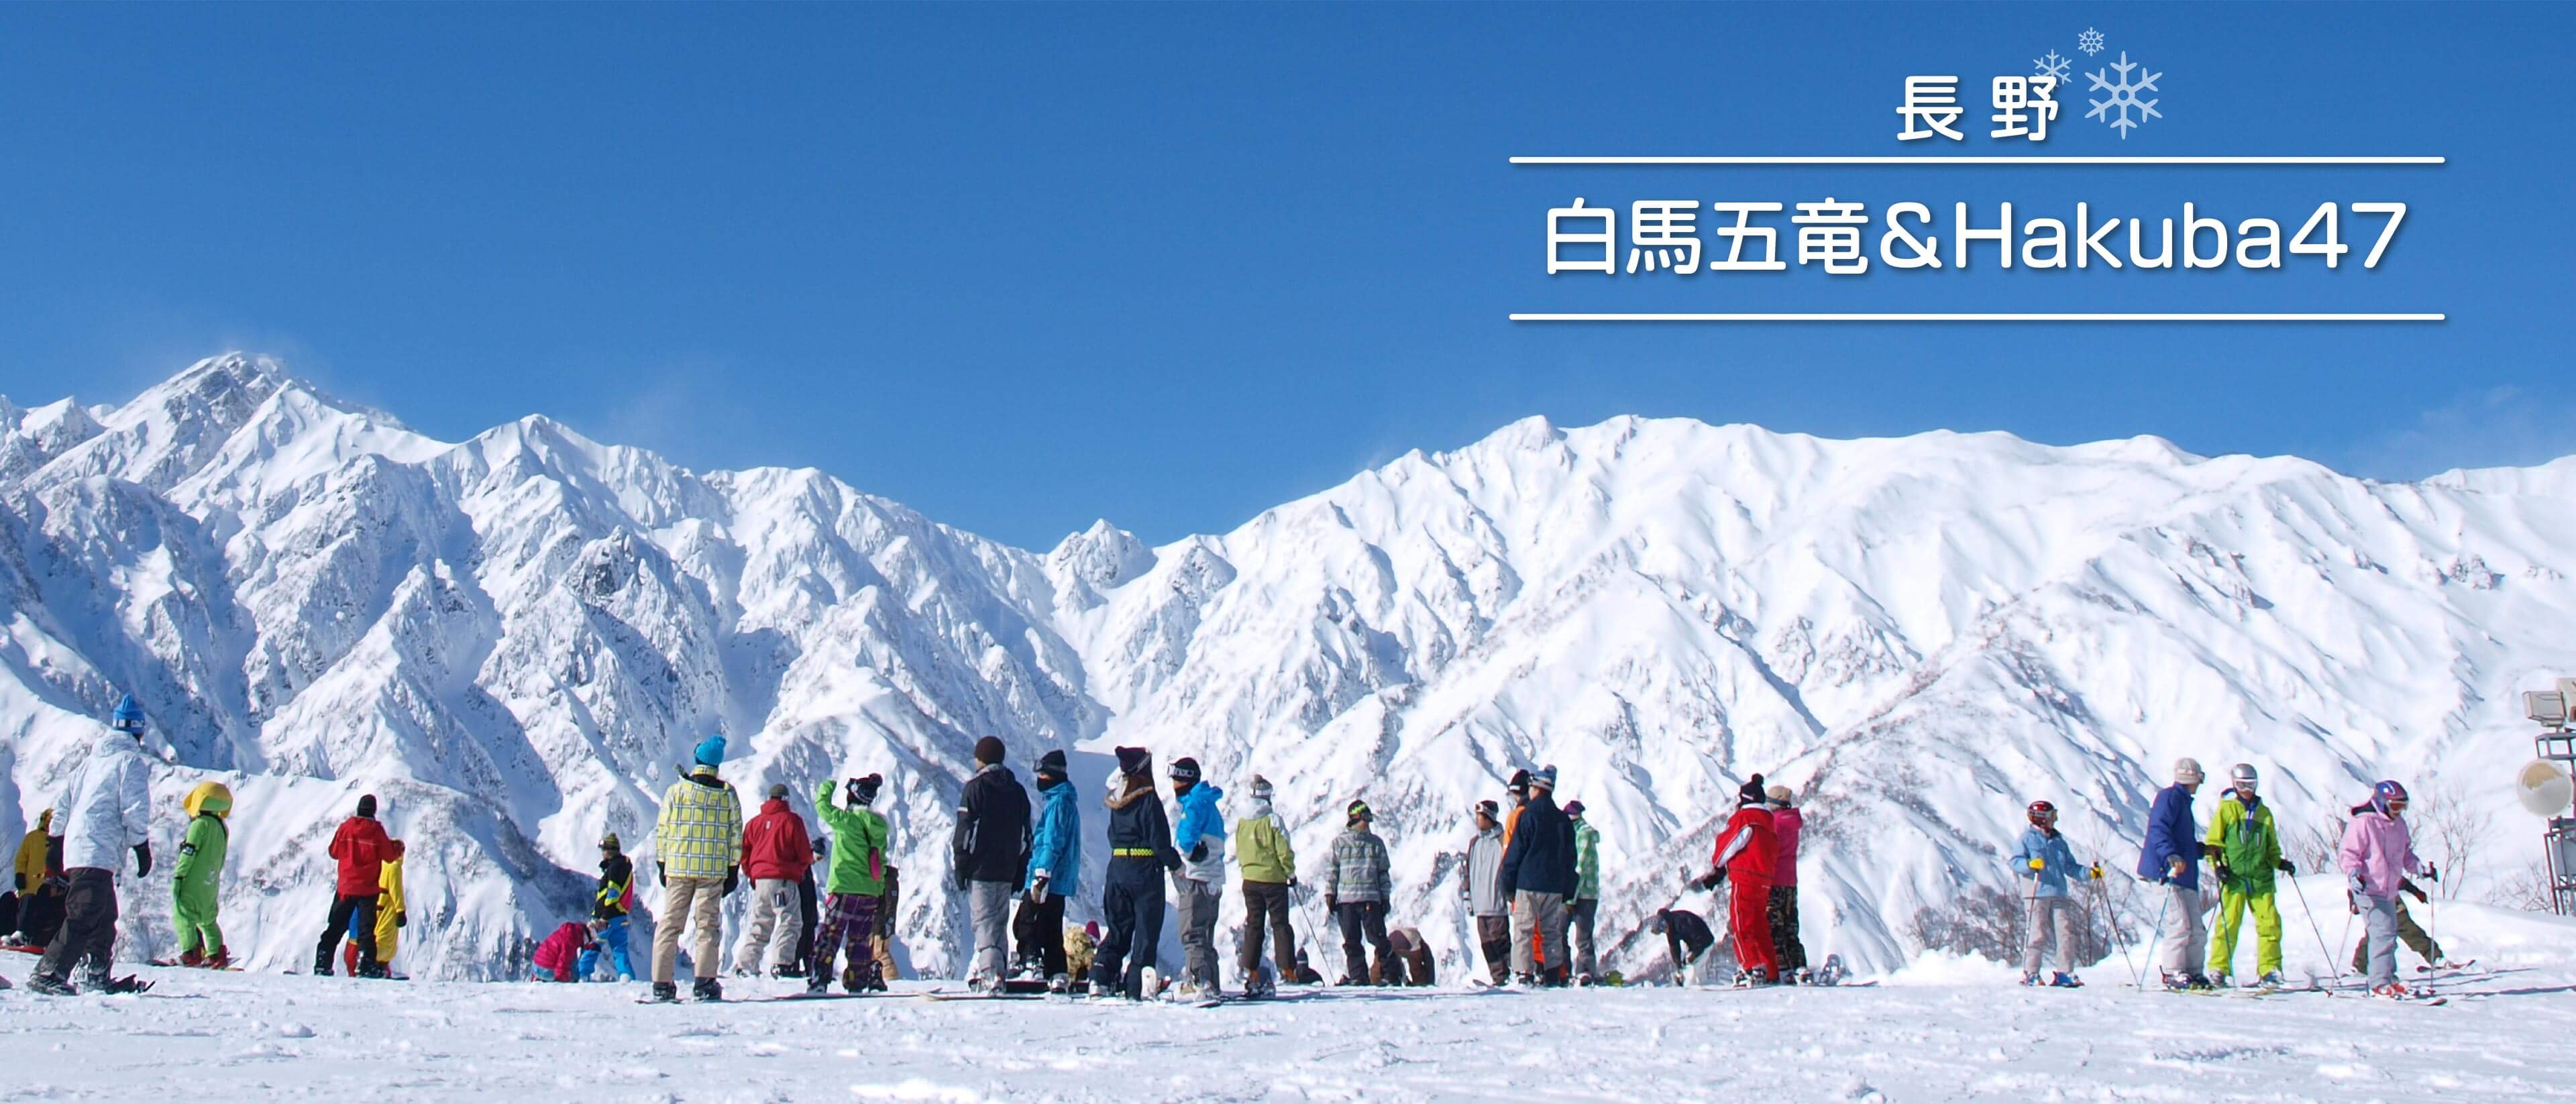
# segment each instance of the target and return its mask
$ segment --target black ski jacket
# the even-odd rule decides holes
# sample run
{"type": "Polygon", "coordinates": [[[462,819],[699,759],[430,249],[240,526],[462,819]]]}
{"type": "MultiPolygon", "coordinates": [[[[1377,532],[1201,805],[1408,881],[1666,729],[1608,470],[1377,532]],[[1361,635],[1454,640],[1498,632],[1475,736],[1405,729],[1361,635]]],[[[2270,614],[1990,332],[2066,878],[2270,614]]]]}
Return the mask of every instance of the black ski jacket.
{"type": "Polygon", "coordinates": [[[961,889],[966,881],[1007,882],[1016,887],[1025,884],[1027,863],[1031,847],[1032,816],[1028,794],[1007,767],[995,763],[981,768],[963,787],[952,846],[952,862],[961,889]]]}

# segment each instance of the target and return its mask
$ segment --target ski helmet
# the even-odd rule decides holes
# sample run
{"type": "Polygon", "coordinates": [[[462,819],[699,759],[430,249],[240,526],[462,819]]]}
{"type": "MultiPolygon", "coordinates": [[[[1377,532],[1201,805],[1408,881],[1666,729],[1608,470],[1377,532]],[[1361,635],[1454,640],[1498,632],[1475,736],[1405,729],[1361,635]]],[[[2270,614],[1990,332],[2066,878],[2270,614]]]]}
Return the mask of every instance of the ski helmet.
{"type": "Polygon", "coordinates": [[[2383,780],[2375,784],[2371,805],[2384,815],[2392,815],[2394,806],[2406,804],[2409,796],[2404,787],[2394,780],[2383,780]]]}
{"type": "Polygon", "coordinates": [[[2058,812],[2052,802],[2044,800],[2035,800],[2028,805],[2026,811],[2029,822],[2036,826],[2043,826],[2056,818],[2058,812]]]}
{"type": "Polygon", "coordinates": [[[140,736],[145,728],[145,716],[137,700],[130,693],[123,695],[112,714],[111,726],[117,730],[140,736]]]}
{"type": "Polygon", "coordinates": [[[2238,763],[2230,771],[2231,787],[2244,791],[2250,792],[2258,789],[2259,775],[2255,767],[2248,763],[2238,763]]]}

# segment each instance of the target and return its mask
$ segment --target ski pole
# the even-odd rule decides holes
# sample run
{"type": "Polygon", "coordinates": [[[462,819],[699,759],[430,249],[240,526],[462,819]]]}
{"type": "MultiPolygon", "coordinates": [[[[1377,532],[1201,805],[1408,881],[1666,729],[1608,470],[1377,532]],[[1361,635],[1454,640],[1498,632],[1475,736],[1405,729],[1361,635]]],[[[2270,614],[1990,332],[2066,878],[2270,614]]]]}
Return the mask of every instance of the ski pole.
{"type": "MultiPolygon", "coordinates": [[[[2162,936],[2162,926],[2172,895],[2168,892],[2161,897],[2157,916],[2151,931],[2162,936]]],[[[2143,966],[2136,969],[2133,979],[2133,988],[2143,992],[2143,966]]]]}
{"type": "Polygon", "coordinates": [[[2325,945],[2320,928],[2315,920],[2312,909],[2304,896],[2304,891],[2296,877],[2289,878],[2313,932],[2319,943],[2321,951],[2325,956],[2335,984],[2340,984],[2340,970],[2336,955],[2325,945]]]}
{"type": "Polygon", "coordinates": [[[2133,956],[2118,922],[2117,911],[2107,903],[2107,882],[2096,877],[2093,881],[2093,899],[2098,918],[2106,922],[2111,934],[2120,946],[2125,966],[2131,970],[2134,978],[2138,976],[2133,956]]]}

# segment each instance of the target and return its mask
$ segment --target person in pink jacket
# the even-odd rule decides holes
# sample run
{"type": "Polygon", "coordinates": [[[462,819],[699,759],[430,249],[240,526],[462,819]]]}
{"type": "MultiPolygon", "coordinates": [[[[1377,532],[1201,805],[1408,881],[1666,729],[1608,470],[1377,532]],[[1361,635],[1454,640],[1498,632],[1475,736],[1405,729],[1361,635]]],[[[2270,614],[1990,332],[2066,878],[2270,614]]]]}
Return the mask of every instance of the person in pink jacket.
{"type": "Polygon", "coordinates": [[[2408,802],[2406,790],[2396,781],[2377,782],[2370,802],[2353,808],[2338,851],[2339,866],[2349,877],[2348,898],[2354,913],[2364,916],[2369,957],[2368,982],[2374,995],[2401,998],[2413,995],[2396,978],[2397,896],[2406,877],[2421,876],[2438,882],[2438,871],[2416,855],[2411,846],[2411,833],[2403,818],[2408,802]]]}
{"type": "MultiPolygon", "coordinates": [[[[597,948],[595,932],[579,923],[568,922],[559,926],[534,952],[535,980],[571,983],[580,980],[576,973],[576,964],[582,951],[597,948]]],[[[604,930],[606,923],[603,919],[591,921],[604,930]]]]}

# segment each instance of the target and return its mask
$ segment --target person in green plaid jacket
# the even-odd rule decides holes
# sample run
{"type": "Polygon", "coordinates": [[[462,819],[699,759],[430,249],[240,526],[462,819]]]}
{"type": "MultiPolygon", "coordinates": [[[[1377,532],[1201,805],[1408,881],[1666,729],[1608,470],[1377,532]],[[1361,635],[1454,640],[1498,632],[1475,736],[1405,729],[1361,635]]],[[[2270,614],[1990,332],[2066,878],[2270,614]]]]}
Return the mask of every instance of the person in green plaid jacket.
{"type": "Polygon", "coordinates": [[[677,1000],[675,975],[678,944],[684,928],[695,928],[693,995],[700,1000],[721,1000],[720,972],[721,900],[738,886],[744,823],[738,794],[716,774],[725,750],[725,738],[714,735],[696,746],[694,766],[665,792],[655,833],[655,856],[663,887],[663,909],[654,929],[654,1001],[677,1000]]]}
{"type": "Polygon", "coordinates": [[[1578,984],[1589,984],[1598,977],[1595,931],[1599,904],[1599,833],[1584,817],[1581,801],[1569,801],[1564,809],[1575,828],[1577,887],[1571,911],[1570,936],[1573,953],[1573,973],[1578,984]]]}

